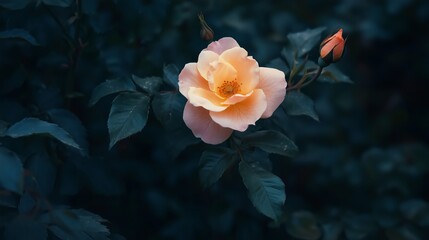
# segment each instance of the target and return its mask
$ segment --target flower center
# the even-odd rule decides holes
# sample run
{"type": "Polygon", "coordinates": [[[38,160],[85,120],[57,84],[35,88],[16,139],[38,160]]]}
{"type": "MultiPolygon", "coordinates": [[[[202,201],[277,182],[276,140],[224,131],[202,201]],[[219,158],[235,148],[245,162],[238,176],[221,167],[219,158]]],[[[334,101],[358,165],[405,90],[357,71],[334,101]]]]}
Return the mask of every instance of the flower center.
{"type": "Polygon", "coordinates": [[[227,98],[235,94],[241,90],[241,84],[240,84],[235,81],[224,81],[222,85],[218,87],[217,86],[217,91],[220,96],[226,98],[227,98]]]}

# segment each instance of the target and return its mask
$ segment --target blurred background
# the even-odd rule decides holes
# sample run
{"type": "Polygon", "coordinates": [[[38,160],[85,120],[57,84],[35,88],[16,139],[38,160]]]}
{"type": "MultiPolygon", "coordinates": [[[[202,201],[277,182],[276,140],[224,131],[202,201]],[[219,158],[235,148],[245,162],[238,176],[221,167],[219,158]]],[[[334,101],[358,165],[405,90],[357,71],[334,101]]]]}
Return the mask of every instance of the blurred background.
{"type": "MultiPolygon", "coordinates": [[[[429,113],[428,109],[429,65],[429,2],[421,0],[368,0],[238,1],[110,0],[82,0],[82,17],[77,29],[73,17],[77,10],[74,5],[66,8],[37,6],[32,3],[22,10],[0,9],[0,30],[24,28],[41,44],[35,47],[23,41],[0,39],[0,119],[12,124],[27,116],[39,116],[49,109],[66,108],[78,117],[85,128],[91,159],[81,159],[77,156],[59,166],[54,188],[46,197],[54,204],[62,204],[91,211],[107,219],[110,231],[129,239],[393,239],[427,239],[429,222],[428,192],[429,174],[429,113]],[[215,32],[215,40],[225,36],[232,36],[263,66],[279,56],[284,46],[288,44],[287,34],[327,26],[323,36],[328,36],[343,27],[347,42],[344,58],[335,65],[352,80],[355,84],[333,84],[317,82],[301,90],[313,99],[320,122],[304,117],[288,117],[283,127],[290,137],[294,138],[300,149],[298,156],[289,159],[273,155],[273,172],[285,181],[287,198],[285,208],[292,220],[280,226],[273,226],[270,221],[255,210],[248,199],[236,166],[227,172],[217,184],[205,190],[198,181],[198,163],[204,144],[199,143],[182,150],[159,124],[151,117],[143,132],[125,140],[109,151],[106,122],[113,97],[104,99],[94,107],[88,108],[88,100],[94,87],[106,79],[133,74],[140,76],[160,76],[164,65],[175,63],[180,70],[187,62],[196,62],[199,52],[208,45],[200,36],[199,12],[204,13],[207,22],[215,32]],[[79,30],[83,47],[79,55],[74,54],[64,39],[64,32],[72,34],[79,30]],[[74,67],[73,93],[79,93],[71,100],[64,100],[64,80],[69,77],[70,67],[74,67]],[[66,27],[63,31],[56,23],[52,14],[66,27]],[[69,60],[75,55],[80,57],[74,65],[69,60]],[[166,144],[173,147],[171,151],[165,149],[166,144]]],[[[310,52],[309,59],[316,62],[318,54],[317,50],[310,52]]]]}

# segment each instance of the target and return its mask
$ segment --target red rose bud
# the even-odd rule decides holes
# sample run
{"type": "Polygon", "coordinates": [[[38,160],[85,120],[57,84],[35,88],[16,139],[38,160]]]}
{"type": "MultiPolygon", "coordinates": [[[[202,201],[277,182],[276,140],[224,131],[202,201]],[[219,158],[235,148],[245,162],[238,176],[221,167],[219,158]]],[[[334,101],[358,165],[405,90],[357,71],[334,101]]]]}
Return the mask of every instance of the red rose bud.
{"type": "Polygon", "coordinates": [[[200,34],[201,38],[207,41],[212,41],[214,37],[214,33],[212,29],[210,28],[206,22],[202,13],[199,13],[198,16],[201,25],[201,29],[200,34]]]}
{"type": "Polygon", "coordinates": [[[338,61],[342,58],[344,52],[344,48],[346,40],[342,37],[343,30],[341,28],[338,32],[322,41],[321,45],[320,46],[320,52],[319,65],[323,67],[324,67],[332,63],[334,63],[338,61]]]}

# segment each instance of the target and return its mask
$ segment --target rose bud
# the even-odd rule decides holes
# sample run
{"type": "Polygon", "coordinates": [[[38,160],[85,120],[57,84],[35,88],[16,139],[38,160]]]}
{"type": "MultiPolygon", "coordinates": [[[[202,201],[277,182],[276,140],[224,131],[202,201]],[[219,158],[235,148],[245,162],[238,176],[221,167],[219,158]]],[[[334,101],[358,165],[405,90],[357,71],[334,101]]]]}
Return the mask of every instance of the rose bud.
{"type": "Polygon", "coordinates": [[[338,32],[329,37],[322,41],[322,42],[320,46],[320,52],[319,65],[323,67],[324,67],[332,63],[334,63],[338,61],[342,58],[344,52],[344,48],[346,40],[342,37],[343,30],[341,28],[338,32]]]}
{"type": "Polygon", "coordinates": [[[202,13],[199,13],[198,16],[201,25],[201,29],[200,34],[201,38],[207,41],[212,41],[214,37],[214,33],[212,29],[210,28],[206,22],[202,13]]]}

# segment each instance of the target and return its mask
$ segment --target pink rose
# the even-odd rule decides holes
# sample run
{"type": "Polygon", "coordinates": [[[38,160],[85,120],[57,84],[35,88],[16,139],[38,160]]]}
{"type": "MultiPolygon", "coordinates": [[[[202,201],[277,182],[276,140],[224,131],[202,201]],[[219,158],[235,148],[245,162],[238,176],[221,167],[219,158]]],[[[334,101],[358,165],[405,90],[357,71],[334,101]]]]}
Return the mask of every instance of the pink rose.
{"type": "Polygon", "coordinates": [[[254,125],[259,118],[269,118],[285,98],[287,84],[284,73],[276,69],[263,67],[259,67],[258,63],[242,48],[238,44],[233,38],[225,37],[208,45],[199,55],[197,63],[190,63],[186,64],[179,75],[179,90],[188,100],[185,106],[183,118],[185,123],[192,131],[195,136],[201,138],[205,143],[218,144],[223,142],[232,134],[233,130],[244,132],[250,125],[254,125]]]}

